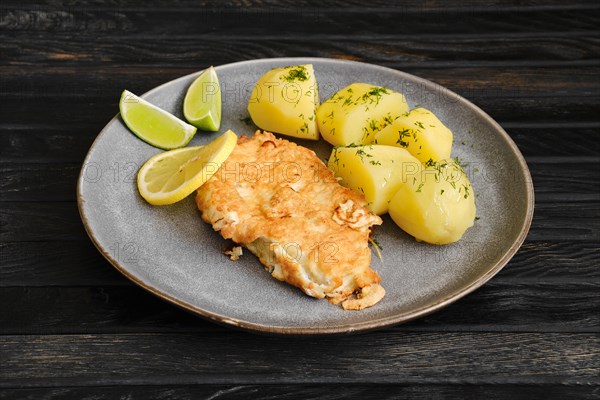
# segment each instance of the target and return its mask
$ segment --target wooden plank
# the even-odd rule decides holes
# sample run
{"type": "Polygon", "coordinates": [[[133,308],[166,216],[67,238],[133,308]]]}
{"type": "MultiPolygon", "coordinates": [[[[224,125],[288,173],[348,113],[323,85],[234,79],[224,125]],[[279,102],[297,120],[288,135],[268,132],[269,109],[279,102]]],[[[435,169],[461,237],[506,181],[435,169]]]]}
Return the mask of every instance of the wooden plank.
{"type": "Polygon", "coordinates": [[[542,200],[544,195],[549,195],[561,193],[568,194],[584,193],[597,194],[600,187],[600,179],[597,172],[600,165],[600,158],[596,157],[590,158],[590,162],[583,163],[576,163],[572,158],[557,158],[555,162],[544,163],[544,157],[540,157],[535,159],[531,158],[527,159],[527,165],[531,174],[536,195],[538,195],[538,200],[542,200]]]}
{"type": "Polygon", "coordinates": [[[33,399],[38,400],[62,398],[92,398],[96,400],[111,399],[142,399],[146,400],[161,399],[194,399],[203,398],[208,399],[224,397],[231,400],[252,398],[257,400],[288,399],[316,399],[327,398],[333,400],[341,400],[355,398],[380,400],[404,398],[415,399],[447,399],[482,398],[497,400],[509,398],[517,400],[529,400],[534,398],[555,399],[596,399],[596,387],[549,385],[540,386],[526,385],[471,385],[467,386],[451,385],[360,385],[349,384],[343,385],[329,384],[327,385],[228,385],[199,385],[193,386],[183,385],[163,387],[147,386],[121,386],[73,388],[11,389],[3,391],[5,399],[33,399]]]}
{"type": "MultiPolygon", "coordinates": [[[[0,286],[101,286],[105,285],[116,286],[122,285],[129,286],[133,284],[113,268],[88,239],[76,242],[53,241],[47,242],[22,242],[0,243],[0,286]]],[[[588,254],[589,248],[584,244],[571,251],[575,252],[580,251],[584,254],[588,254]]]]}
{"type": "MultiPolygon", "coordinates": [[[[580,214],[593,219],[600,218],[600,193],[595,194],[588,196],[572,196],[568,193],[564,195],[560,195],[538,196],[538,201],[536,201],[537,210],[539,210],[539,217],[542,219],[548,219],[559,218],[565,216],[574,216],[575,214],[564,208],[564,203],[570,201],[565,199],[567,198],[576,205],[572,208],[579,208],[580,214]]],[[[600,186],[597,186],[592,188],[597,190],[600,186]]]]}
{"type": "Polygon", "coordinates": [[[599,242],[600,223],[594,222],[588,225],[587,223],[580,223],[580,220],[576,218],[547,218],[541,217],[538,212],[534,218],[531,229],[527,237],[530,240],[544,240],[549,241],[572,240],[592,241],[599,242]]]}
{"type": "MultiPolygon", "coordinates": [[[[528,159],[528,164],[533,180],[538,203],[546,200],[556,202],[562,207],[564,201],[571,200],[580,204],[585,202],[589,203],[585,208],[590,212],[594,212],[592,206],[594,202],[600,203],[600,196],[598,192],[600,185],[600,177],[597,171],[600,166],[600,158],[591,157],[587,163],[583,158],[560,157],[545,163],[546,157],[528,159]]],[[[76,201],[75,187],[82,166],[78,163],[32,163],[0,162],[0,201],[76,201]]],[[[479,176],[485,179],[496,179],[497,169],[487,171],[479,166],[475,173],[474,167],[467,166],[466,171],[472,176],[479,176]]],[[[106,170],[101,172],[105,179],[118,179],[117,175],[118,171],[117,165],[112,165],[106,170]]],[[[483,188],[476,188],[478,194],[483,188]]],[[[115,180],[116,185],[121,181],[115,180]]],[[[588,213],[589,218],[593,215],[588,213]]]]}
{"type": "MultiPolygon", "coordinates": [[[[116,7],[123,11],[134,11],[142,8],[152,10],[160,9],[164,12],[171,13],[180,11],[184,13],[192,9],[199,9],[208,8],[217,10],[244,7],[251,9],[303,7],[318,7],[336,9],[345,6],[343,10],[348,12],[369,11],[376,9],[394,9],[387,0],[374,0],[366,4],[359,0],[203,0],[199,1],[191,0],[163,0],[155,1],[150,5],[142,0],[89,0],[82,2],[43,0],[32,5],[14,0],[4,0],[4,9],[43,10],[59,10],[63,9],[76,10],[112,10],[116,7]]],[[[594,0],[578,0],[566,4],[560,0],[431,0],[424,3],[418,0],[408,0],[401,3],[403,8],[424,12],[433,11],[439,11],[446,8],[466,12],[486,10],[493,8],[517,11],[556,9],[564,10],[575,9],[592,9],[599,8],[594,0]]]]}
{"type": "MultiPolygon", "coordinates": [[[[88,123],[80,125],[60,124],[49,125],[41,123],[30,123],[12,125],[0,124],[0,161],[19,162],[73,162],[82,163],[86,154],[102,127],[88,123]]],[[[581,137],[587,137],[587,133],[582,133],[581,137]]]]}
{"type": "Polygon", "coordinates": [[[600,263],[600,243],[573,242],[561,241],[557,243],[538,241],[527,241],[510,262],[494,279],[505,282],[512,281],[522,282],[533,280],[541,283],[554,281],[565,282],[584,280],[596,283],[600,277],[600,271],[597,267],[600,263]]]}
{"type": "Polygon", "coordinates": [[[41,164],[21,164],[10,162],[6,163],[0,163],[0,201],[76,201],[76,185],[79,174],[81,168],[81,164],[65,164],[61,163],[41,164]]]}
{"type": "Polygon", "coordinates": [[[600,83],[593,83],[596,66],[589,67],[565,68],[519,68],[509,71],[505,68],[464,68],[448,70],[434,69],[418,71],[418,75],[426,79],[431,80],[469,99],[474,98],[492,97],[507,100],[511,100],[523,97],[547,97],[561,95],[570,96],[576,93],[582,96],[598,96],[600,87],[600,83]],[[576,74],[578,78],[572,77],[573,81],[564,75],[576,74]],[[562,78],[566,78],[566,82],[561,82],[562,78]]]}
{"type": "Polygon", "coordinates": [[[106,400],[120,399],[141,400],[186,399],[208,399],[225,398],[229,400],[293,400],[302,399],[313,400],[326,398],[330,400],[362,399],[371,400],[414,399],[419,400],[444,399],[475,399],[502,400],[509,398],[515,400],[545,399],[549,400],[580,399],[578,400],[597,399],[597,386],[535,385],[504,385],[500,384],[480,385],[447,385],[431,384],[427,385],[383,384],[372,385],[366,384],[326,384],[316,385],[197,385],[145,386],[114,386],[6,389],[2,391],[2,399],[53,400],[59,398],[106,400]]]}
{"type": "MultiPolygon", "coordinates": [[[[0,301],[4,306],[0,311],[0,324],[3,334],[67,334],[129,332],[199,332],[224,329],[165,302],[137,287],[104,287],[10,287],[0,288],[0,301]]],[[[531,281],[525,283],[494,281],[443,310],[395,328],[404,331],[439,331],[534,332],[600,332],[600,315],[596,312],[600,307],[600,281],[572,283],[538,283],[531,281]]]]}
{"type": "Polygon", "coordinates": [[[203,7],[195,3],[182,10],[173,5],[168,8],[153,6],[130,6],[126,4],[115,9],[110,7],[79,7],[74,4],[62,7],[3,7],[3,30],[15,33],[65,33],[78,32],[84,36],[113,35],[117,32],[126,32],[128,36],[147,34],[155,36],[172,35],[196,36],[218,32],[234,35],[259,37],[265,34],[272,36],[274,32],[283,37],[294,37],[305,33],[363,34],[367,32],[371,34],[393,33],[410,34],[417,32],[422,34],[437,33],[466,33],[483,32],[506,33],[541,31],[555,32],[586,29],[594,30],[598,20],[597,7],[591,4],[526,9],[514,3],[506,7],[475,4],[450,7],[441,2],[430,4],[421,3],[403,4],[395,7],[382,0],[367,4],[354,1],[354,6],[348,2],[320,2],[314,0],[309,2],[304,1],[282,6],[279,2],[275,4],[260,4],[255,8],[244,3],[242,7],[230,6],[203,7]]]}
{"type": "MultiPolygon", "coordinates": [[[[22,242],[0,243],[0,287],[99,286],[129,286],[134,285],[119,273],[108,263],[87,239],[77,242],[22,242]]],[[[557,242],[537,241],[527,241],[504,269],[494,278],[494,282],[503,283],[551,283],[560,282],[567,284],[585,282],[597,282],[600,278],[600,242],[581,242],[561,240],[557,242]]]]}
{"type": "Polygon", "coordinates": [[[75,202],[22,202],[18,203],[4,202],[0,211],[0,242],[29,241],[73,241],[88,240],[75,202]]]}
{"type": "MultiPolygon", "coordinates": [[[[29,162],[44,163],[82,163],[87,152],[101,128],[100,126],[87,123],[79,125],[66,124],[49,126],[32,123],[14,125],[0,124],[0,162],[23,163],[29,162]]],[[[525,157],[579,156],[583,157],[596,156],[600,153],[600,125],[575,124],[530,125],[522,127],[509,125],[504,128],[515,142],[525,157]]],[[[455,146],[462,146],[460,142],[456,142],[455,146]]]]}
{"type": "MultiPolygon", "coordinates": [[[[156,37],[143,37],[128,36],[126,40],[108,36],[94,37],[93,42],[86,35],[45,36],[1,35],[0,49],[3,53],[4,67],[19,68],[38,68],[42,65],[65,68],[84,67],[138,67],[203,69],[209,64],[220,65],[243,60],[277,57],[298,57],[310,55],[316,57],[337,58],[374,63],[398,69],[419,68],[482,67],[573,66],[598,65],[599,39],[597,31],[584,31],[572,33],[558,33],[554,31],[537,34],[494,35],[489,33],[477,35],[449,33],[441,35],[410,35],[399,33],[394,27],[393,34],[318,34],[316,30],[309,34],[286,37],[275,35],[259,38],[245,34],[239,37],[230,32],[226,35],[220,30],[215,30],[218,34],[195,35],[183,37],[163,34],[156,37]],[[527,59],[521,56],[524,52],[528,53],[527,59]],[[315,48],[315,42],[322,44],[315,48]]],[[[10,75],[5,70],[2,75],[10,75]]]]}
{"type": "MultiPolygon", "coordinates": [[[[525,157],[554,156],[598,156],[600,153],[600,125],[582,126],[567,123],[562,126],[558,124],[552,124],[552,126],[542,125],[533,125],[529,127],[521,127],[503,126],[507,132],[515,142],[525,157]]],[[[531,124],[536,124],[533,120],[531,124]]]]}
{"type": "Polygon", "coordinates": [[[599,384],[600,340],[597,334],[535,333],[435,333],[388,331],[355,336],[310,338],[268,337],[228,331],[217,335],[213,333],[175,334],[158,334],[12,335],[0,336],[0,371],[3,387],[115,385],[208,384],[303,384],[332,383],[377,384],[382,383],[459,384],[599,384]]]}

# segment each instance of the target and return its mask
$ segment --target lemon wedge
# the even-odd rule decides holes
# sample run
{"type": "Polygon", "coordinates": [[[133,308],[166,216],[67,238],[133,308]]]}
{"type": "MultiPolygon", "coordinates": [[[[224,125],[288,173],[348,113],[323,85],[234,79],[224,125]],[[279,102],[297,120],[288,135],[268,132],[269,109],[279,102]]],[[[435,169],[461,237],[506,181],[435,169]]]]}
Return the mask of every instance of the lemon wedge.
{"type": "Polygon", "coordinates": [[[190,194],[204,183],[219,169],[221,165],[229,156],[237,144],[237,135],[230,130],[205,146],[188,147],[164,152],[151,157],[140,169],[137,176],[137,184],[139,192],[146,201],[153,205],[165,205],[172,204],[181,200],[190,194]]]}
{"type": "Polygon", "coordinates": [[[215,70],[212,66],[203,71],[189,87],[184,99],[183,108],[183,112],[184,116],[188,122],[203,131],[218,131],[221,123],[221,110],[222,106],[220,84],[215,70]]]}
{"type": "Polygon", "coordinates": [[[188,124],[171,114],[128,91],[124,90],[121,97],[119,105],[121,117],[129,129],[137,136],[149,144],[156,147],[167,150],[183,147],[190,141],[197,131],[197,128],[188,124]]]}

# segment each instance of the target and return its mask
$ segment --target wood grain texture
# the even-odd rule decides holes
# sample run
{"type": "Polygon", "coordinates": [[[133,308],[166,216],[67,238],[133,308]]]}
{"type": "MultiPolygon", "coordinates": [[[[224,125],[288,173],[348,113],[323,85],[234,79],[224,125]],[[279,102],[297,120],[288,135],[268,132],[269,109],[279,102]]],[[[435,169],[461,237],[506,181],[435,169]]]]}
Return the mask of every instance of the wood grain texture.
{"type": "Polygon", "coordinates": [[[426,385],[384,384],[363,384],[257,385],[189,385],[143,386],[111,386],[11,389],[0,390],[0,400],[53,400],[67,398],[86,400],[112,400],[117,399],[140,400],[163,400],[174,399],[183,400],[212,399],[245,400],[249,399],[260,400],[314,400],[326,398],[332,400],[345,400],[353,398],[368,400],[390,400],[395,399],[438,400],[453,398],[462,399],[478,399],[499,400],[508,399],[520,400],[543,399],[552,400],[577,399],[582,400],[597,399],[598,388],[593,386],[540,385],[503,385],[499,384],[475,385],[430,384],[426,385]]]}
{"type": "Polygon", "coordinates": [[[74,398],[84,400],[110,400],[117,399],[144,400],[160,400],[177,399],[181,400],[212,399],[245,400],[249,399],[262,400],[315,400],[319,399],[344,400],[351,398],[370,400],[404,399],[439,400],[453,398],[461,398],[499,400],[505,399],[528,400],[541,398],[551,400],[578,399],[582,400],[597,399],[598,388],[591,386],[546,385],[542,386],[530,385],[420,385],[383,384],[371,385],[343,384],[345,385],[327,384],[316,385],[200,385],[130,386],[75,387],[30,389],[8,389],[0,392],[0,398],[4,400],[18,399],[25,400],[52,400],[66,398],[74,398]]]}
{"type": "MultiPolygon", "coordinates": [[[[218,9],[239,7],[254,8],[263,8],[274,7],[283,8],[291,6],[338,8],[345,5],[351,10],[371,11],[377,8],[390,9],[390,1],[382,0],[373,0],[367,4],[359,0],[198,0],[159,0],[152,3],[152,8],[170,11],[182,10],[186,13],[191,8],[214,8],[218,9]]],[[[567,5],[561,0],[463,0],[430,0],[425,3],[418,0],[408,0],[401,3],[404,7],[412,9],[436,11],[443,7],[452,9],[482,11],[490,8],[497,9],[508,9],[516,11],[555,9],[565,10],[572,9],[590,9],[599,8],[594,0],[579,0],[571,2],[567,5]]],[[[111,9],[115,8],[137,10],[149,4],[142,0],[88,0],[84,1],[64,0],[60,1],[46,0],[37,1],[34,5],[25,4],[15,0],[5,0],[6,7],[12,9],[32,9],[36,10],[59,9],[68,7],[78,9],[111,9]]]]}
{"type": "MultiPolygon", "coordinates": [[[[484,34],[475,36],[466,34],[420,35],[403,34],[396,32],[387,35],[363,34],[320,34],[318,29],[309,34],[291,36],[273,35],[262,38],[247,35],[237,36],[229,28],[226,35],[219,30],[213,34],[178,36],[161,34],[154,36],[129,37],[125,40],[112,36],[95,37],[92,43],[87,35],[61,35],[62,37],[29,36],[0,34],[0,44],[5,66],[36,68],[42,63],[48,66],[65,68],[106,67],[122,67],[188,68],[195,70],[206,68],[208,63],[219,65],[246,59],[292,56],[304,56],[336,58],[368,62],[400,69],[415,68],[424,69],[450,67],[500,67],[507,68],[540,66],[544,67],[597,65],[600,61],[598,55],[600,37],[596,31],[586,31],[570,34],[553,31],[542,34],[533,33],[510,36],[503,34],[484,34]],[[521,57],[524,51],[531,52],[527,58],[521,57]],[[319,41],[322,45],[315,49],[314,41],[319,41]]],[[[600,25],[600,14],[596,21],[600,25]]]]}
{"type": "MultiPolygon", "coordinates": [[[[133,284],[114,269],[101,255],[88,239],[74,242],[51,241],[47,242],[22,242],[0,243],[0,287],[45,287],[102,286],[132,286],[133,284]]],[[[574,284],[600,281],[600,275],[600,243],[588,242],[577,242],[561,240],[556,242],[527,241],[503,270],[494,278],[494,282],[503,283],[555,283],[574,284]]]]}
{"type": "Polygon", "coordinates": [[[507,281],[526,282],[530,281],[545,282],[555,281],[560,282],[577,282],[581,280],[597,283],[600,278],[600,271],[597,267],[600,263],[600,242],[574,242],[562,241],[558,243],[533,241],[527,241],[511,261],[494,279],[500,281],[507,281]]]}
{"type": "Polygon", "coordinates": [[[0,211],[0,241],[4,242],[25,241],[46,241],[50,240],[67,241],[75,241],[88,240],[75,202],[25,202],[15,203],[3,202],[0,211]]]}
{"type": "Polygon", "coordinates": [[[388,2],[357,4],[321,2],[295,2],[286,6],[270,6],[262,3],[257,7],[204,7],[193,4],[178,12],[175,7],[137,6],[122,4],[115,9],[107,6],[101,8],[72,6],[61,8],[39,8],[15,7],[3,13],[3,31],[24,32],[30,35],[38,33],[68,33],[77,32],[83,36],[126,34],[130,36],[141,35],[161,36],[166,34],[191,36],[213,34],[261,37],[266,35],[294,38],[304,34],[355,35],[409,34],[472,33],[480,32],[508,34],[518,32],[592,30],[597,26],[598,10],[595,6],[563,7],[527,10],[524,6],[520,9],[495,7],[472,3],[453,8],[439,3],[433,7],[428,4],[400,4],[396,7],[388,2]]]}
{"type": "MultiPolygon", "coordinates": [[[[166,332],[200,332],[224,329],[177,308],[136,287],[106,287],[48,288],[15,287],[0,289],[0,301],[4,306],[0,313],[0,333],[5,334],[62,334],[166,332]]],[[[572,284],[557,282],[539,284],[530,281],[522,284],[494,280],[476,292],[440,311],[415,321],[387,330],[451,332],[600,332],[600,315],[596,312],[600,307],[600,281],[572,284]]]]}
{"type": "MultiPolygon", "coordinates": [[[[100,286],[104,285],[115,286],[125,285],[129,286],[134,285],[107,262],[88,239],[75,242],[54,241],[42,242],[22,242],[0,243],[0,286],[42,287],[63,286],[100,286]]],[[[591,250],[585,244],[579,248],[585,255],[591,250]]]]}
{"type": "Polygon", "coordinates": [[[14,163],[0,163],[0,201],[76,201],[76,191],[75,189],[81,166],[80,164],[62,164],[57,163],[47,164],[20,164],[14,163]],[[25,194],[23,197],[18,193],[25,194]]]}
{"type": "Polygon", "coordinates": [[[515,142],[525,157],[535,157],[546,156],[550,157],[561,156],[578,156],[583,157],[600,155],[600,125],[591,124],[587,126],[581,126],[577,124],[566,123],[561,126],[561,124],[522,126],[514,126],[508,125],[503,127],[515,142]],[[578,140],[566,140],[567,135],[571,138],[575,138],[578,140]]]}
{"type": "Polygon", "coordinates": [[[480,384],[493,383],[516,384],[600,384],[598,369],[600,362],[600,339],[597,334],[533,333],[468,333],[378,332],[356,336],[313,338],[268,337],[228,331],[217,335],[210,333],[180,334],[159,334],[7,335],[0,337],[2,387],[30,387],[55,385],[176,384],[222,384],[365,383],[480,384]]]}
{"type": "Polygon", "coordinates": [[[92,125],[88,123],[81,125],[60,124],[50,125],[32,122],[23,124],[12,125],[0,124],[0,161],[17,162],[31,162],[42,163],[46,162],[77,163],[82,163],[91,145],[103,126],[92,125]]]}

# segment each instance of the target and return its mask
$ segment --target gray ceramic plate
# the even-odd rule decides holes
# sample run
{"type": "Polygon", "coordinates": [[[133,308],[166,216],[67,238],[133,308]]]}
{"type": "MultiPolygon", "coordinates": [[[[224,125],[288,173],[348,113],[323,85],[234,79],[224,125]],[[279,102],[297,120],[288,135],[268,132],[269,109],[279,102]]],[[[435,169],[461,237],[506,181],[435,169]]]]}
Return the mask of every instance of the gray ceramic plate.
{"type": "MultiPolygon", "coordinates": [[[[85,160],[78,183],[79,210],[87,232],[101,253],[121,272],[136,283],[160,297],[216,322],[255,331],[288,334],[344,333],[379,328],[410,320],[439,309],[481,286],[505,265],[521,245],[528,231],[533,213],[533,188],[526,163],[514,143],[499,125],[480,109],[454,93],[434,83],[391,69],[362,63],[318,58],[282,58],[248,61],[216,67],[223,96],[223,119],[221,132],[212,134],[198,133],[189,145],[206,143],[230,128],[238,134],[253,134],[255,127],[244,122],[248,98],[257,79],[270,68],[305,63],[314,64],[322,102],[343,86],[358,81],[381,85],[404,93],[411,107],[420,105],[433,111],[454,133],[453,156],[457,156],[464,162],[476,193],[479,219],[458,243],[441,247],[419,243],[403,232],[386,216],[377,237],[383,248],[383,263],[373,256],[373,266],[380,274],[387,293],[384,299],[374,307],[358,312],[346,311],[323,300],[317,300],[304,295],[299,290],[273,279],[253,255],[247,253],[234,263],[221,253],[227,243],[207,224],[201,221],[192,196],[172,206],[151,207],[138,195],[135,179],[138,168],[150,157],[161,151],[146,144],[129,132],[119,116],[113,118],[97,137],[85,160]]],[[[146,93],[144,98],[180,117],[184,94],[197,73],[169,82],[146,93]]],[[[318,142],[297,141],[315,150],[322,159],[328,157],[331,147],[322,140],[318,142]]]]}

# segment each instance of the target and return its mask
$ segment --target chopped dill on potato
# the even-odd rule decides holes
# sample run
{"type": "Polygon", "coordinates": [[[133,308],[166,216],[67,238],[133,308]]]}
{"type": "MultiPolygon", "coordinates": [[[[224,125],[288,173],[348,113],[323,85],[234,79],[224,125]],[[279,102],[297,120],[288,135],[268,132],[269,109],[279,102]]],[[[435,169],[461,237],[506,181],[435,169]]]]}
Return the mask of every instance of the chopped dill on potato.
{"type": "Polygon", "coordinates": [[[303,65],[297,66],[288,66],[284,68],[292,68],[288,71],[287,75],[281,76],[280,80],[281,79],[287,82],[300,81],[305,81],[309,79],[309,76],[306,69],[303,65]]]}

